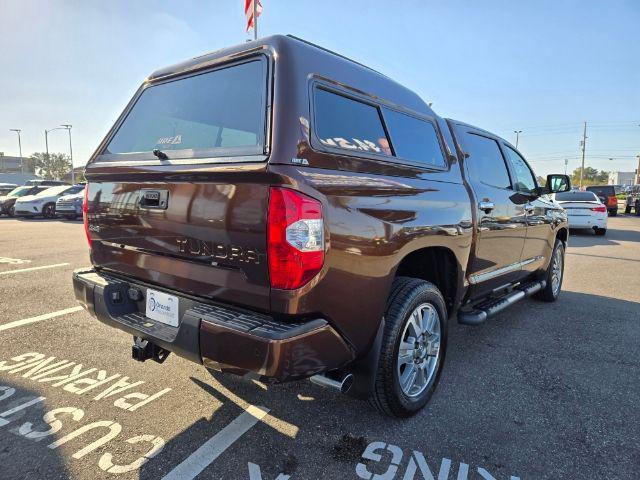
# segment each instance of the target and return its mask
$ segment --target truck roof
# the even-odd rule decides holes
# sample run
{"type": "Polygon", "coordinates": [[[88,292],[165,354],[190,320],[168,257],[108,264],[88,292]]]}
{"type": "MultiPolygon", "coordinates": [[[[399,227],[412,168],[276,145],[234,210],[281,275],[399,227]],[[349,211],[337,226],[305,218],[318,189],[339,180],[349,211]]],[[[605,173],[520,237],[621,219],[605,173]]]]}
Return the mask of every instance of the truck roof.
{"type": "Polygon", "coordinates": [[[515,148],[510,142],[501,136],[482,128],[469,123],[457,120],[450,118],[445,119],[450,122],[459,126],[468,127],[480,132],[483,132],[491,136],[499,138],[501,140],[513,148],[515,148]]]}
{"type": "Polygon", "coordinates": [[[165,77],[205,68],[214,64],[267,50],[274,52],[277,58],[276,63],[294,69],[306,79],[311,74],[344,84],[368,94],[427,115],[435,115],[428,105],[413,91],[375,70],[351,59],[299,38],[287,35],[274,35],[241,44],[217,50],[155,71],[148,77],[147,81],[153,81],[165,77]]]}

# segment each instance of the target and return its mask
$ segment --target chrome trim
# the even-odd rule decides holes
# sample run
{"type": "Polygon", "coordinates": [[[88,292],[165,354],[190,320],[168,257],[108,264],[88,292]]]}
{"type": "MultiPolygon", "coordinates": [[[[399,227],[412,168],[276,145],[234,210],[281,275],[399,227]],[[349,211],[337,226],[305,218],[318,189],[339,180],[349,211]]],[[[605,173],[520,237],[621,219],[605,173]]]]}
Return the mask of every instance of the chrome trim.
{"type": "Polygon", "coordinates": [[[96,166],[152,166],[175,165],[219,165],[241,163],[263,163],[268,159],[267,155],[259,154],[261,155],[252,155],[225,157],[217,157],[195,158],[191,159],[187,158],[178,159],[160,160],[109,160],[107,159],[96,162],[96,166]]]}
{"type": "Polygon", "coordinates": [[[508,265],[491,271],[472,275],[469,278],[469,283],[473,285],[478,284],[505,274],[520,270],[525,266],[544,261],[545,256],[537,256],[508,265]]]}
{"type": "Polygon", "coordinates": [[[488,213],[495,208],[495,204],[493,202],[489,201],[482,201],[478,203],[478,208],[486,213],[488,213]]]}

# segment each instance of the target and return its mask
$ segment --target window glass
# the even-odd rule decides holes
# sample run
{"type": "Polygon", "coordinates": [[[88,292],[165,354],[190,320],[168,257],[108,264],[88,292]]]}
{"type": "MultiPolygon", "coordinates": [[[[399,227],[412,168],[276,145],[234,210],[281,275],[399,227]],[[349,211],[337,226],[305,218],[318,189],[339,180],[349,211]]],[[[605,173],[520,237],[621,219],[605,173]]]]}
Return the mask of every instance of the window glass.
{"type": "Polygon", "coordinates": [[[524,192],[533,193],[536,191],[536,185],[535,180],[525,160],[514,150],[505,144],[505,151],[515,174],[515,182],[516,190],[524,192]]]}
{"type": "Polygon", "coordinates": [[[23,187],[18,187],[10,191],[7,195],[9,197],[18,197],[23,196],[28,194],[32,187],[28,186],[21,186],[23,187]]]}
{"type": "Polygon", "coordinates": [[[613,186],[587,186],[586,190],[594,193],[599,196],[611,196],[615,195],[615,190],[613,186]]]}
{"type": "Polygon", "coordinates": [[[158,148],[171,158],[179,158],[179,154],[173,157],[170,151],[181,150],[205,151],[210,155],[230,155],[242,153],[259,153],[263,144],[265,113],[263,101],[266,83],[265,62],[258,60],[149,87],[143,91],[104,153],[115,154],[138,152],[149,152],[158,148]],[[244,148],[247,152],[223,152],[222,149],[233,149],[244,148]]]}
{"type": "Polygon", "coordinates": [[[432,165],[444,166],[445,161],[435,128],[431,122],[420,119],[395,111],[384,108],[384,117],[391,139],[394,152],[396,156],[409,160],[432,165]]]}
{"type": "Polygon", "coordinates": [[[470,175],[473,180],[478,181],[490,186],[502,188],[511,188],[511,184],[507,168],[499,148],[497,142],[492,139],[471,133],[465,134],[465,147],[469,156],[466,161],[470,175]]]}
{"type": "Polygon", "coordinates": [[[80,192],[84,190],[85,187],[82,185],[77,185],[70,188],[64,192],[65,194],[66,195],[71,194],[75,194],[80,192]]]}
{"type": "Polygon", "coordinates": [[[598,201],[597,197],[594,193],[586,191],[572,191],[568,192],[555,193],[554,197],[556,201],[598,201]]]}
{"type": "Polygon", "coordinates": [[[50,187],[46,188],[37,194],[37,196],[44,197],[44,196],[48,196],[61,195],[65,190],[69,188],[67,185],[64,185],[60,186],[50,187]]]}
{"type": "Polygon", "coordinates": [[[315,120],[315,130],[320,142],[327,146],[341,148],[347,150],[391,155],[389,142],[384,131],[378,109],[372,106],[316,87],[314,94],[315,120]]]}

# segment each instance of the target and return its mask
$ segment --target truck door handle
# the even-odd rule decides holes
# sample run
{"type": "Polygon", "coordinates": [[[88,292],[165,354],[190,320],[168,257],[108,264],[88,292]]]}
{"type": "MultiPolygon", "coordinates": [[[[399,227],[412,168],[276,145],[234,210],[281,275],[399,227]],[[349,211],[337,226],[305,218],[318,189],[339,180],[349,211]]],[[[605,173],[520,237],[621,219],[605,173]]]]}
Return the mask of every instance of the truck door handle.
{"type": "Polygon", "coordinates": [[[169,193],[168,190],[148,189],[140,189],[140,194],[139,207],[146,209],[153,209],[166,210],[168,206],[168,197],[169,193]]]}
{"type": "Polygon", "coordinates": [[[487,213],[491,212],[495,207],[494,203],[490,201],[480,201],[478,205],[479,209],[487,213]]]}

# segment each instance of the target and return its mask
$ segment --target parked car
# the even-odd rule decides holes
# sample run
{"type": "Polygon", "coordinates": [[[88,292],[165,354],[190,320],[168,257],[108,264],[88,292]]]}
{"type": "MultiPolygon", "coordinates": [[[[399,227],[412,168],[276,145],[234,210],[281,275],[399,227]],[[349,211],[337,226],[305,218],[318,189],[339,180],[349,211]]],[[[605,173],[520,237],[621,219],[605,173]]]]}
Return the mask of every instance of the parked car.
{"type": "Polygon", "coordinates": [[[34,195],[50,187],[34,186],[19,186],[10,191],[6,196],[0,197],[0,214],[11,216],[14,216],[14,205],[17,199],[25,196],[34,195]]]}
{"type": "Polygon", "coordinates": [[[84,189],[84,186],[78,185],[71,186],[69,185],[58,185],[60,186],[49,187],[34,195],[24,196],[16,200],[14,207],[16,216],[25,217],[34,217],[41,216],[44,218],[55,218],[55,210],[56,202],[61,196],[78,193],[84,189]]]}
{"type": "Polygon", "coordinates": [[[63,181],[53,180],[35,179],[31,179],[33,180],[29,180],[24,184],[26,185],[39,186],[50,186],[69,185],[69,183],[63,181]]]}
{"type": "Polygon", "coordinates": [[[587,186],[585,190],[595,193],[600,200],[606,207],[609,215],[613,216],[617,215],[618,207],[618,198],[617,200],[615,189],[613,185],[605,185],[601,186],[587,186]]]}
{"type": "Polygon", "coordinates": [[[640,216],[640,185],[634,185],[629,189],[627,197],[625,201],[625,213],[630,214],[633,209],[636,216],[640,216]]]}
{"type": "Polygon", "coordinates": [[[5,196],[11,191],[17,187],[19,185],[8,183],[0,183],[0,197],[5,196]]]}
{"type": "Polygon", "coordinates": [[[60,197],[56,202],[55,213],[57,217],[63,217],[69,220],[73,220],[82,216],[82,207],[84,196],[84,187],[80,192],[60,197]]]}
{"type": "Polygon", "coordinates": [[[553,198],[558,203],[567,211],[569,226],[572,229],[592,229],[596,235],[605,235],[607,230],[607,218],[608,220],[607,208],[601,201],[595,193],[590,191],[571,191],[553,194],[553,198]]]}
{"type": "Polygon", "coordinates": [[[293,37],[274,36],[218,51],[154,73],[144,83],[88,163],[84,221],[93,266],[73,272],[75,298],[99,320],[134,336],[133,359],[163,362],[171,351],[211,369],[240,374],[252,373],[271,383],[305,378],[369,400],[387,415],[410,416],[424,406],[433,392],[446,357],[448,318],[474,326],[529,295],[553,302],[560,295],[568,230],[566,212],[546,194],[570,189],[567,175],[548,175],[546,187],[540,187],[524,157],[507,140],[468,124],[439,117],[418,95],[380,73],[337,54],[293,37]]]}

